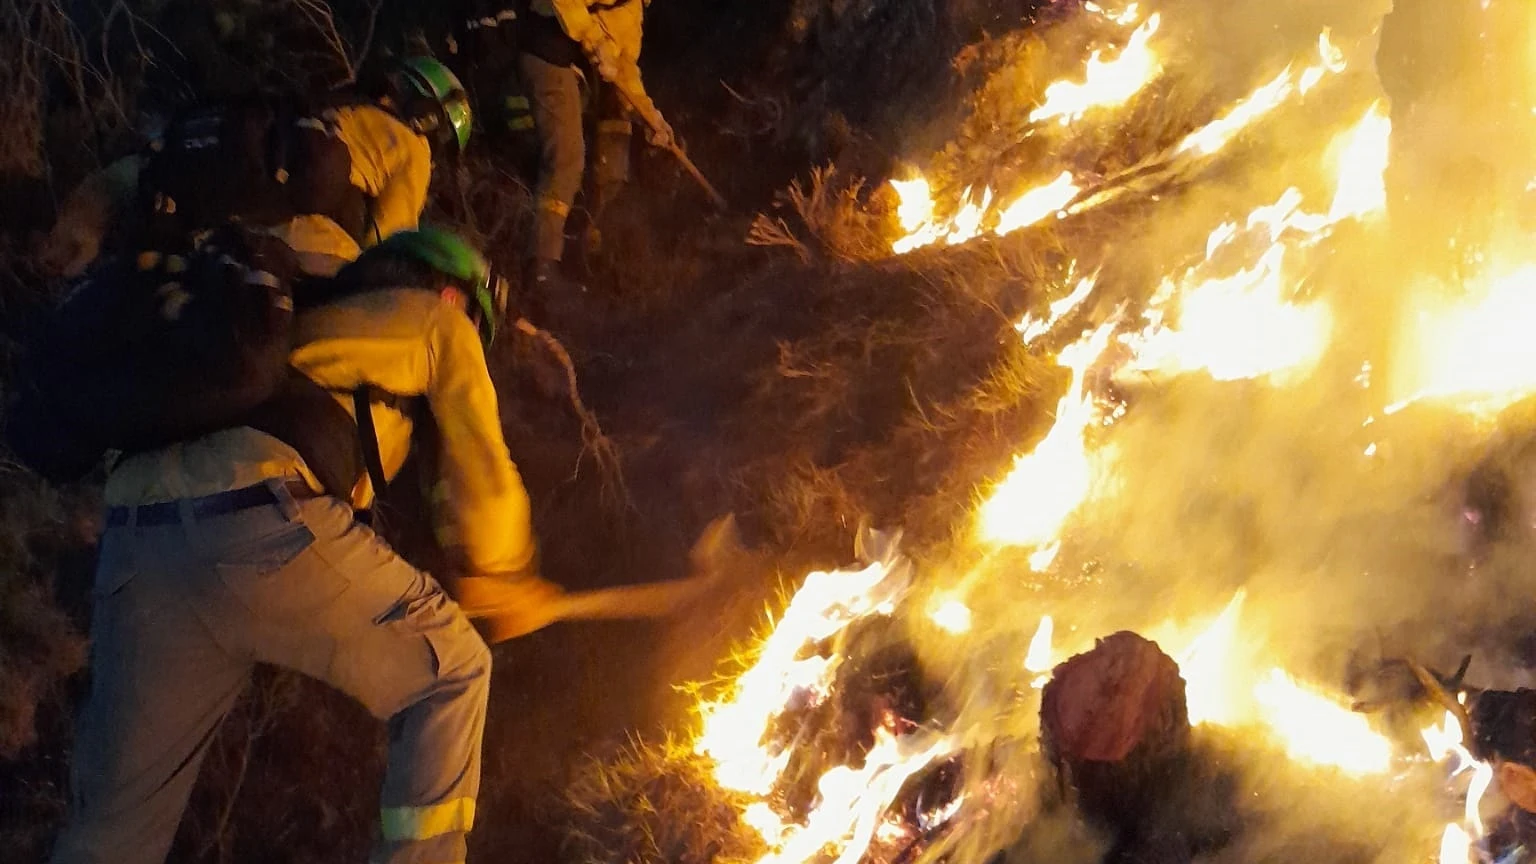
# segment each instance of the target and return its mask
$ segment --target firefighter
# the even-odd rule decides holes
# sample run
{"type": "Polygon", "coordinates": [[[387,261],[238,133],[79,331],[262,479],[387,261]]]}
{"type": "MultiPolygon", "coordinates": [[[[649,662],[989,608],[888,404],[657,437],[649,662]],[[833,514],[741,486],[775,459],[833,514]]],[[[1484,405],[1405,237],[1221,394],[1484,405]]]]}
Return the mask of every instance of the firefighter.
{"type": "MultiPolygon", "coordinates": [[[[349,500],[328,494],[294,448],[250,427],[230,429],[126,458],[111,471],[105,486],[106,522],[95,579],[90,692],[77,722],[68,819],[52,853],[53,864],[157,864],[165,859],[213,732],[238,699],[256,663],[275,664],[331,684],[389,723],[391,732],[373,863],[462,862],[475,811],[491,661],[487,645],[543,627],[561,590],[538,576],[527,493],[504,443],[482,345],[499,317],[483,257],[451,233],[425,229],[394,234],[342,270],[327,304],[299,313],[291,363],[324,387],[344,392],[365,382],[426,404],[437,432],[435,509],[463,569],[456,577],[437,580],[407,563],[353,513],[372,502],[372,485],[360,479],[349,500]]],[[[385,476],[398,472],[412,441],[412,415],[380,400],[369,411],[385,476]]]]}
{"type": "Polygon", "coordinates": [[[628,149],[634,116],[646,124],[651,144],[664,148],[675,146],[674,133],[644,89],[639,67],[645,0],[524,0],[518,36],[520,49],[519,68],[528,91],[541,144],[541,163],[536,195],[536,218],[529,258],[531,281],[542,298],[558,301],[564,295],[581,289],[561,276],[566,221],[581,185],[586,164],[582,84],[588,68],[601,78],[593,213],[599,212],[628,178],[628,149]]]}
{"type": "Polygon", "coordinates": [[[361,191],[368,206],[361,238],[353,237],[325,215],[298,216],[277,232],[298,252],[330,256],[332,265],[352,260],[358,252],[400,231],[416,228],[427,201],[435,157],[454,161],[467,147],[474,121],[465,89],[456,76],[442,63],[429,57],[408,57],[393,67],[370,94],[373,98],[360,104],[338,107],[328,113],[350,156],[350,183],[361,191]]]}
{"type": "MultiPolygon", "coordinates": [[[[309,212],[266,226],[299,253],[302,267],[311,274],[329,275],[371,245],[396,232],[415,228],[426,203],[434,161],[452,160],[468,145],[473,119],[462,83],[442,63],[427,57],[411,57],[395,65],[378,82],[345,103],[324,109],[316,119],[345,145],[348,176],[334,182],[355,192],[341,212],[309,212]]],[[[137,236],[150,215],[146,201],[156,197],[144,176],[157,146],[153,141],[147,152],[123,158],[89,178],[70,195],[39,254],[45,268],[57,276],[78,276],[114,239],[137,236]]],[[[190,176],[176,180],[192,190],[221,178],[190,176]]],[[[219,219],[242,214],[221,212],[219,219]]]]}

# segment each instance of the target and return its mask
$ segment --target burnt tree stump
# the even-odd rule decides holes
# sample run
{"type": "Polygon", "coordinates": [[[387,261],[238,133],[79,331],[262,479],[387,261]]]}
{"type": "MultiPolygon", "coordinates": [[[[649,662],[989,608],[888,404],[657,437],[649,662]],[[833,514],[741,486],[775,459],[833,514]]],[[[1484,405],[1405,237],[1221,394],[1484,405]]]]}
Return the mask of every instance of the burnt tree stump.
{"type": "Polygon", "coordinates": [[[1158,835],[1156,815],[1189,756],[1191,733],[1184,683],[1176,662],[1151,641],[1124,630],[1098,640],[1094,648],[1058,665],[1042,694],[1041,716],[1042,742],[1064,791],[1071,790],[1084,816],[1124,841],[1158,835]]]}

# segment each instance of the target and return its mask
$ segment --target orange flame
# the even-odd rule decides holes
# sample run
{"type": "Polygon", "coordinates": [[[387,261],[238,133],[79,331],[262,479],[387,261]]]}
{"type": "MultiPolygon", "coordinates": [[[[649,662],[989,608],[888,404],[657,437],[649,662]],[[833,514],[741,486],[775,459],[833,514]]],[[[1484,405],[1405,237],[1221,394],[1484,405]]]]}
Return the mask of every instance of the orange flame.
{"type": "Polygon", "coordinates": [[[1113,319],[1061,352],[1057,363],[1072,370],[1072,382],[1058,403],[1056,420],[1050,431],[1031,453],[1018,457],[1010,474],[981,507],[981,528],[984,538],[1005,546],[1049,547],[1055,541],[1064,523],[1092,491],[1095,469],[1083,435],[1099,415],[1093,397],[1086,391],[1087,371],[1109,346],[1111,334],[1118,321],[1113,319]]]}
{"type": "Polygon", "coordinates": [[[1465,746],[1462,728],[1455,715],[1447,711],[1441,725],[1428,727],[1421,732],[1431,757],[1438,761],[1450,759],[1453,765],[1451,776],[1456,777],[1468,771],[1472,773],[1466,796],[1464,815],[1461,824],[1453,822],[1447,824],[1442,837],[1439,864],[1466,864],[1477,859],[1474,853],[1475,843],[1486,835],[1480,811],[1481,800],[1493,782],[1493,768],[1486,763],[1478,761],[1465,746]]]}
{"type": "Polygon", "coordinates": [[[1087,298],[1095,287],[1097,274],[1081,279],[1073,292],[1066,297],[1049,304],[1049,314],[1044,320],[1027,317],[1015,326],[1024,344],[1028,345],[1050,332],[1064,317],[1077,309],[1087,298]]]}
{"type": "Polygon", "coordinates": [[[1023,193],[1001,211],[993,233],[999,236],[1005,236],[1023,228],[1033,225],[1066,207],[1081,191],[1070,172],[1064,170],[1055,180],[1048,184],[1023,193]]]}
{"type": "Polygon", "coordinates": [[[1449,298],[1421,286],[1399,331],[1400,337],[1389,377],[1395,403],[1386,410],[1390,414],[1415,401],[1430,400],[1472,413],[1490,417],[1536,390],[1536,342],[1530,335],[1536,322],[1536,264],[1527,264],[1468,287],[1464,296],[1449,298]]]}
{"type": "Polygon", "coordinates": [[[1154,14],[1132,34],[1127,43],[1113,60],[1102,60],[1102,51],[1095,50],[1087,62],[1083,79],[1079,81],[1062,80],[1049,85],[1044,92],[1045,100],[1028,116],[1031,123],[1057,119],[1064,126],[1076,121],[1093,109],[1121,104],[1131,99],[1159,74],[1162,66],[1147,43],[1160,27],[1161,15],[1154,14]]]}
{"type": "Polygon", "coordinates": [[[837,661],[816,656],[798,657],[804,646],[828,639],[862,616],[889,610],[894,598],[905,586],[903,578],[886,563],[877,563],[858,571],[810,574],[763,645],[757,662],[737,679],[729,698],[699,706],[704,728],[695,743],[695,751],[716,761],[715,777],[726,788],[758,795],[768,795],[791,755],[764,746],[763,740],[772,722],[800,691],[823,695],[835,675],[837,661]]]}

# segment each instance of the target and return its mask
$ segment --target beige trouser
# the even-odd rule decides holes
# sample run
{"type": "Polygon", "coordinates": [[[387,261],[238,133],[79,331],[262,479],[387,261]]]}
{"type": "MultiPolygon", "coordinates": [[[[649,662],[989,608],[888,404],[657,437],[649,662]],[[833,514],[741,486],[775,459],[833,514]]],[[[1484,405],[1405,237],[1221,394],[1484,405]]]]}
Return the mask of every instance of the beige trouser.
{"type": "Polygon", "coordinates": [[[72,761],[69,816],[53,852],[51,864],[162,864],[213,734],[244,688],[255,663],[275,664],[326,682],[353,697],[390,726],[388,761],[381,792],[380,830],[369,860],[375,864],[456,864],[463,861],[477,799],[491,657],[481,637],[433,577],[407,564],[334,497],[295,500],[286,484],[273,482],[212,496],[109,511],[96,577],[91,638],[91,691],[79,719],[72,761]]]}

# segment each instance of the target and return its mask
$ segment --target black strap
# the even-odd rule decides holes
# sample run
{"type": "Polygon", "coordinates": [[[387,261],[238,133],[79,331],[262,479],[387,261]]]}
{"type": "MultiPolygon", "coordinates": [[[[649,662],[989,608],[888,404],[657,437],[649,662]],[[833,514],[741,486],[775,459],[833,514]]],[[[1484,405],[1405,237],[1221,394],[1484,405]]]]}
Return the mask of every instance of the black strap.
{"type": "Polygon", "coordinates": [[[377,434],[372,414],[372,388],[363,384],[353,391],[354,410],[360,438],[364,462],[373,490],[374,499],[373,510],[378,512],[379,502],[387,484],[380,454],[377,434]]]}

